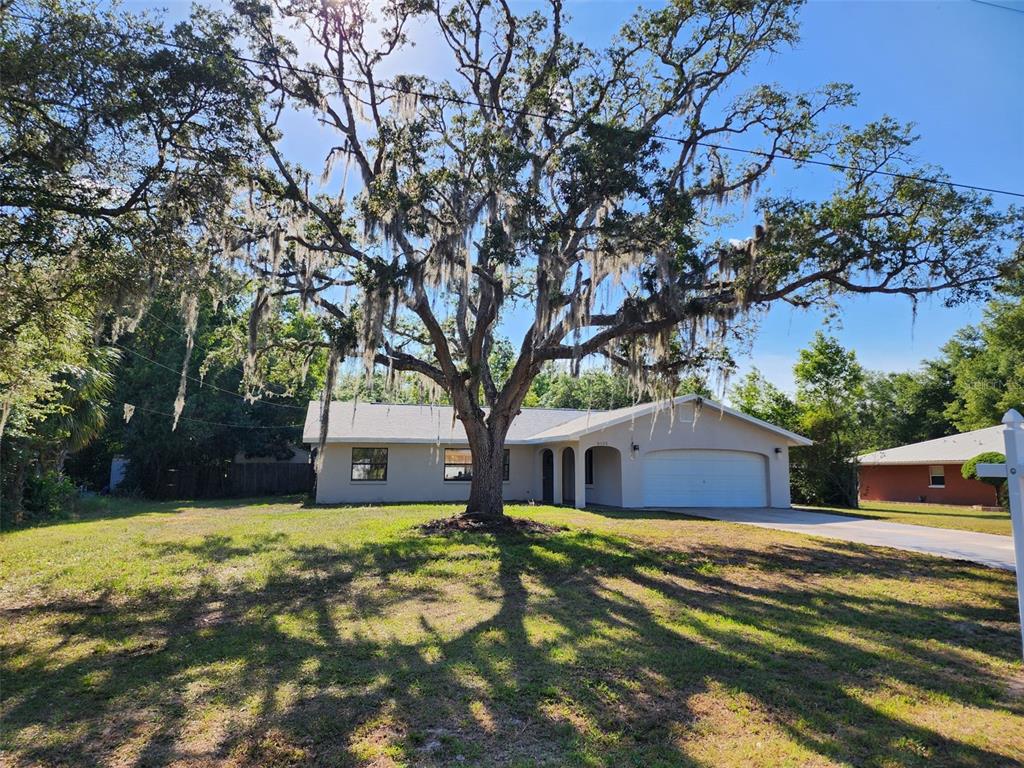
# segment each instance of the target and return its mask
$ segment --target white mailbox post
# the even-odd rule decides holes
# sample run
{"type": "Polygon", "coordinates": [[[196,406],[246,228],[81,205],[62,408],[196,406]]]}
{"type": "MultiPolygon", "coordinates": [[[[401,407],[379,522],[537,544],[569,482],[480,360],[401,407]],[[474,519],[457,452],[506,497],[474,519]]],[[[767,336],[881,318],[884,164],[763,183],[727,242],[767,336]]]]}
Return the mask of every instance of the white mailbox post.
{"type": "Polygon", "coordinates": [[[980,477],[1006,477],[1015,557],[1019,617],[1021,624],[1022,646],[1022,654],[1024,654],[1024,416],[1012,408],[1003,417],[1006,464],[979,464],[976,469],[980,477]]]}

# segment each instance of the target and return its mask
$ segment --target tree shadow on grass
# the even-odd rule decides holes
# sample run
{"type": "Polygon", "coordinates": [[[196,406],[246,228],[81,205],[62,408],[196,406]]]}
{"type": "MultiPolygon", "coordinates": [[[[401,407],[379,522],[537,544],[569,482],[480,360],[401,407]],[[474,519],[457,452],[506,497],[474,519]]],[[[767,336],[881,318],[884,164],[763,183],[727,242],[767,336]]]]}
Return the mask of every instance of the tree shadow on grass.
{"type": "Polygon", "coordinates": [[[108,592],[93,610],[53,607],[16,619],[37,622],[67,646],[88,648],[64,662],[13,642],[4,653],[4,739],[14,764],[450,765],[460,757],[465,764],[698,766],[716,762],[692,748],[710,730],[747,745],[745,728],[771,733],[790,751],[764,755],[761,763],[831,761],[865,765],[1006,765],[1008,758],[873,706],[867,694],[891,692],[923,701],[940,696],[994,715],[1024,716],[1024,704],[1005,698],[1005,682],[977,660],[979,654],[1010,661],[1016,641],[1012,592],[979,605],[931,604],[881,591],[853,594],[821,575],[948,581],[968,590],[987,587],[987,571],[954,562],[935,563],[855,546],[702,547],[698,553],[656,548],[606,534],[575,530],[550,536],[460,534],[441,539],[408,532],[394,539],[347,548],[289,545],[281,535],[235,542],[214,536],[197,544],[161,544],[156,558],[179,550],[220,568],[270,548],[288,548],[289,560],[257,585],[205,579],[188,595],[159,594],[125,602],[108,592]]]}
{"type": "Polygon", "coordinates": [[[0,533],[10,533],[54,526],[72,526],[76,524],[129,518],[145,515],[157,514],[161,515],[176,514],[196,509],[215,509],[219,512],[245,508],[250,509],[256,506],[297,505],[306,497],[298,495],[228,499],[176,500],[158,500],[127,496],[93,496],[82,501],[78,511],[68,513],[64,516],[35,521],[0,531],[0,533]]]}

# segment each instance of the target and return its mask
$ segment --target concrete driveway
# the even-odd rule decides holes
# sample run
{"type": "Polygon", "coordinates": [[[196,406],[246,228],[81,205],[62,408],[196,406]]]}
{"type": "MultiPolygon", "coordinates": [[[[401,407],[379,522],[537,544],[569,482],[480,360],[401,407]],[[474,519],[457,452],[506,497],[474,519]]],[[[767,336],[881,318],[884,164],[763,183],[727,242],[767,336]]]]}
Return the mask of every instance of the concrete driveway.
{"type": "Polygon", "coordinates": [[[676,508],[671,510],[693,516],[746,524],[865,544],[884,546],[949,558],[973,561],[987,566],[1009,570],[1015,570],[1012,537],[998,535],[928,527],[795,509],[774,509],[764,508],[742,509],[676,508]]]}

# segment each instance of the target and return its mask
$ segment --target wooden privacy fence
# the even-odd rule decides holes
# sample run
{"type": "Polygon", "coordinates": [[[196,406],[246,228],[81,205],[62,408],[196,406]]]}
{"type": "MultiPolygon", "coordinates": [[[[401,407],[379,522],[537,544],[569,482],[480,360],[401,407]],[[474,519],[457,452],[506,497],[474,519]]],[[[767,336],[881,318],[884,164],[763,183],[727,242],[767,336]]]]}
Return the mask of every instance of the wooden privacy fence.
{"type": "Polygon", "coordinates": [[[234,464],[225,467],[188,467],[164,470],[160,475],[156,488],[156,496],[163,499],[206,499],[307,493],[313,489],[315,474],[312,464],[260,463],[234,464]]]}

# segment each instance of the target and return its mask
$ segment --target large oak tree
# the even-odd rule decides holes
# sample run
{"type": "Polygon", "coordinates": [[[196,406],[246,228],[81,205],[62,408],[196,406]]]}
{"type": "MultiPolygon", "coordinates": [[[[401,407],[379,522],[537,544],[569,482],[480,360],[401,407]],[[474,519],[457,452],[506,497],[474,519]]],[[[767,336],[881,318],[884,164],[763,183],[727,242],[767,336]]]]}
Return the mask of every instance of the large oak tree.
{"type": "Polygon", "coordinates": [[[738,91],[752,64],[785,50],[797,39],[797,3],[790,0],[676,0],[657,10],[638,10],[607,48],[597,49],[571,37],[560,0],[541,11],[519,16],[506,0],[269,1],[237,3],[232,20],[250,73],[264,88],[265,103],[255,120],[269,161],[255,177],[240,214],[226,223],[225,249],[260,278],[251,332],[258,338],[260,315],[275,297],[296,295],[323,314],[333,362],[349,354],[390,371],[415,372],[446,393],[466,431],[474,462],[467,514],[492,520],[503,515],[501,474],[504,439],[542,365],[601,356],[629,370],[638,386],[651,388],[721,358],[724,335],[773,302],[809,308],[854,293],[919,295],[940,292],[952,303],[981,295],[999,271],[1003,243],[1020,231],[1019,215],[944,183],[939,170],[912,166],[910,129],[886,117],[857,130],[828,126],[830,112],[853,103],[851,87],[831,83],[812,93],[789,93],[769,83],[738,91]],[[835,189],[825,200],[762,196],[754,204],[761,220],[750,236],[728,239],[721,218],[753,194],[780,160],[800,164],[815,157],[835,164],[835,189]],[[496,381],[489,362],[497,328],[514,304],[533,310],[507,378],[496,381]],[[430,42],[433,75],[403,72],[411,44],[430,42]],[[313,136],[323,137],[324,174],[297,159],[313,136]]]}

